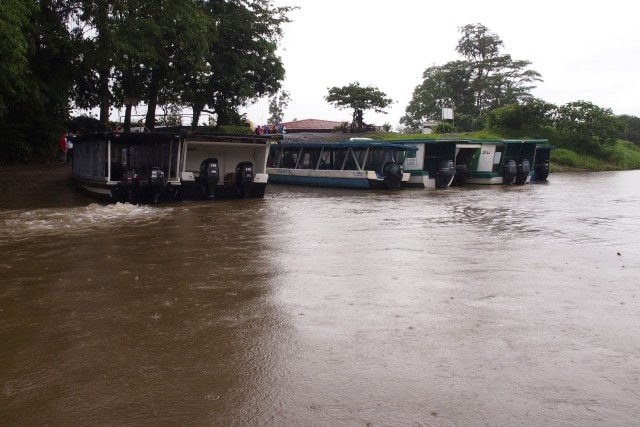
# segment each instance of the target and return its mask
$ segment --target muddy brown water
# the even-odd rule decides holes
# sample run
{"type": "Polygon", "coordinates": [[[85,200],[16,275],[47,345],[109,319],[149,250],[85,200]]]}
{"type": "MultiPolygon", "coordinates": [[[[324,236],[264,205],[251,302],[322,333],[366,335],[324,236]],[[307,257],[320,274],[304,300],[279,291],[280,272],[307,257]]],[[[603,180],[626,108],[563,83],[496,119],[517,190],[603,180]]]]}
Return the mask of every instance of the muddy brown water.
{"type": "Polygon", "coordinates": [[[552,174],[550,183],[514,187],[470,187],[432,191],[372,192],[271,186],[264,200],[197,202],[144,206],[98,204],[63,186],[41,192],[0,194],[0,425],[230,425],[535,426],[638,425],[640,408],[640,171],[584,174],[552,174]]]}

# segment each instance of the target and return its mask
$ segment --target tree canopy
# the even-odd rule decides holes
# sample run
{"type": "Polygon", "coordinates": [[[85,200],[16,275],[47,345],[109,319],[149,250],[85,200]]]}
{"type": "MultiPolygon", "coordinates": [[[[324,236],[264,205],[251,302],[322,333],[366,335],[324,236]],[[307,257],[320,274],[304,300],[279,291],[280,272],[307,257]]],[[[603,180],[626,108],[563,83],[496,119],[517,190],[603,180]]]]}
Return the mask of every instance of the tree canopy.
{"type": "Polygon", "coordinates": [[[160,0],[153,2],[138,0],[38,0],[34,2],[19,0],[4,0],[0,13],[0,34],[4,41],[0,48],[3,58],[0,68],[4,79],[0,82],[0,129],[6,137],[1,143],[1,158],[13,160],[51,153],[58,135],[65,129],[71,109],[99,110],[100,120],[106,127],[111,109],[125,107],[125,127],[131,123],[132,108],[140,104],[146,105],[145,125],[150,129],[155,126],[156,109],[177,110],[188,106],[193,110],[192,124],[197,124],[199,116],[204,111],[214,114],[219,124],[237,124],[241,119],[238,109],[254,100],[278,92],[284,77],[284,65],[276,52],[283,25],[289,21],[288,14],[294,7],[275,7],[272,0],[160,0]]]}
{"type": "Polygon", "coordinates": [[[363,87],[357,81],[346,86],[328,88],[328,94],[325,98],[326,101],[339,109],[353,109],[352,118],[351,130],[363,131],[364,127],[364,111],[369,110],[373,110],[378,113],[387,113],[383,110],[394,102],[392,99],[388,98],[386,94],[375,87],[371,86],[363,87]]]}
{"type": "Polygon", "coordinates": [[[527,68],[532,64],[528,61],[512,59],[510,55],[502,53],[503,41],[482,24],[470,24],[459,29],[462,34],[455,50],[465,59],[454,61],[440,66],[434,65],[423,72],[423,82],[414,89],[413,95],[400,122],[411,128],[419,128],[422,120],[439,120],[442,107],[453,108],[461,120],[457,120],[458,126],[464,126],[466,131],[483,127],[483,116],[486,111],[525,101],[532,98],[530,91],[535,88],[534,83],[542,80],[540,74],[527,68]]]}

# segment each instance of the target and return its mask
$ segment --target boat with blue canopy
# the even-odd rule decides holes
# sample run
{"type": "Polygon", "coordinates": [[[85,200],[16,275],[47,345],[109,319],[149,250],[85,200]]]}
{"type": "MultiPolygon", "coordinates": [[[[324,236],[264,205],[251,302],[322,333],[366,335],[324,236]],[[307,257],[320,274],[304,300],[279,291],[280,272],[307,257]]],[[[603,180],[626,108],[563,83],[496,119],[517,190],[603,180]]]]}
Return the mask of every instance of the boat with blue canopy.
{"type": "Polygon", "coordinates": [[[310,186],[360,189],[396,189],[405,187],[411,175],[405,171],[403,164],[408,154],[417,152],[416,146],[369,140],[353,140],[348,141],[315,143],[279,143],[271,145],[267,167],[270,183],[310,186]]]}

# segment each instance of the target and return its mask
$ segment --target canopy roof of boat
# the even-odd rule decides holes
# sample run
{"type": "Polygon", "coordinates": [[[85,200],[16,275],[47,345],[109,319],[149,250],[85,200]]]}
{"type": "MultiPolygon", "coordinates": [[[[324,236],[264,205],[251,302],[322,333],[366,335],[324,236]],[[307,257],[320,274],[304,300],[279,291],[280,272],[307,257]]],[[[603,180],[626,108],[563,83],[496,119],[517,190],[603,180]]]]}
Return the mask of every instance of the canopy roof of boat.
{"type": "Polygon", "coordinates": [[[388,141],[358,140],[354,140],[352,141],[324,142],[308,142],[286,143],[286,142],[272,145],[276,147],[291,148],[340,148],[344,149],[349,148],[364,148],[369,147],[379,149],[390,149],[412,151],[418,151],[415,146],[399,144],[388,141]]]}
{"type": "Polygon", "coordinates": [[[102,141],[111,140],[116,140],[128,143],[144,143],[162,140],[173,140],[178,138],[182,138],[186,135],[184,133],[168,132],[102,132],[100,133],[95,133],[83,135],[77,137],[73,140],[80,143],[88,141],[94,141],[98,140],[102,141]]]}
{"type": "Polygon", "coordinates": [[[253,134],[249,135],[245,134],[220,134],[214,133],[193,131],[195,132],[189,132],[187,136],[187,141],[193,140],[219,142],[235,142],[259,144],[265,144],[269,142],[279,141],[283,139],[283,134],[277,134],[257,135],[253,134]]]}
{"type": "Polygon", "coordinates": [[[94,141],[99,140],[103,141],[110,140],[116,140],[127,143],[136,143],[140,144],[149,143],[166,140],[170,140],[186,138],[188,140],[230,142],[234,142],[260,144],[265,144],[269,141],[273,142],[282,140],[282,134],[263,135],[231,134],[224,134],[208,132],[201,132],[197,131],[189,132],[177,129],[163,129],[152,132],[106,132],[83,135],[76,138],[76,142],[94,141]]]}

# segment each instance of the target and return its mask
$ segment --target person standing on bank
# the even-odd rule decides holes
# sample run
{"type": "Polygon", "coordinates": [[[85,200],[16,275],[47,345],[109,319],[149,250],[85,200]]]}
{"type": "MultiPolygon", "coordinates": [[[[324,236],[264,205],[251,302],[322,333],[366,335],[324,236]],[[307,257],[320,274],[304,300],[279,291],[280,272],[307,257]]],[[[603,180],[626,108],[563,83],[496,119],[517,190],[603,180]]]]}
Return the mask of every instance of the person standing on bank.
{"type": "Polygon", "coordinates": [[[66,140],[67,141],[66,148],[66,159],[65,164],[72,164],[73,160],[73,138],[76,136],[72,133],[70,131],[67,135],[66,140]]]}
{"type": "Polygon", "coordinates": [[[59,141],[59,148],[61,155],[61,160],[66,166],[66,160],[67,162],[66,156],[67,144],[67,140],[68,132],[65,132],[60,136],[59,141]]]}

